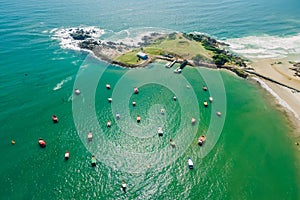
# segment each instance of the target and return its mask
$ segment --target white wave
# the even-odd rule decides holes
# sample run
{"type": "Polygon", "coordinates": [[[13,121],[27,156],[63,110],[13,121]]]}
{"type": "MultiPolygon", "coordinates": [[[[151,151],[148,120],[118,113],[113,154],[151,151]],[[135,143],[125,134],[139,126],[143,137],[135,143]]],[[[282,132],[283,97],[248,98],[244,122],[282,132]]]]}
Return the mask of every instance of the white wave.
{"type": "Polygon", "coordinates": [[[145,27],[143,28],[134,28],[123,30],[119,32],[114,33],[109,37],[105,40],[108,41],[113,41],[119,43],[123,43],[130,46],[134,46],[138,47],[139,46],[138,44],[144,41],[142,40],[144,36],[149,36],[153,33],[167,34],[168,33],[175,32],[168,29],[157,28],[153,27],[145,27]]]}
{"type": "Polygon", "coordinates": [[[68,77],[60,82],[58,83],[57,84],[53,89],[55,91],[61,89],[61,88],[63,85],[65,83],[73,79],[72,78],[71,76],[69,77],[68,77]]]}
{"type": "Polygon", "coordinates": [[[228,39],[224,42],[230,45],[229,49],[240,55],[244,56],[248,58],[279,58],[288,56],[290,54],[300,54],[300,32],[299,34],[291,36],[282,37],[265,35],[261,36],[251,36],[240,38],[228,39]]]}
{"type": "Polygon", "coordinates": [[[79,46],[77,45],[82,41],[77,40],[73,40],[75,39],[71,36],[71,34],[76,32],[76,31],[81,29],[85,32],[89,32],[91,37],[91,39],[95,39],[95,40],[99,39],[99,37],[105,33],[105,31],[96,27],[92,26],[88,26],[90,27],[84,27],[68,28],[64,28],[58,29],[56,28],[51,30],[50,33],[54,33],[54,36],[53,34],[52,39],[58,40],[61,47],[61,48],[66,49],[70,49],[79,51],[80,50],[81,50],[79,46]]]}
{"type": "Polygon", "coordinates": [[[295,110],[293,110],[287,102],[280,97],[279,96],[279,95],[272,90],[265,82],[260,79],[256,77],[252,77],[252,79],[260,83],[261,87],[268,91],[271,95],[275,97],[275,98],[281,106],[285,108],[291,112],[292,113],[293,113],[296,118],[300,120],[300,118],[295,110]]]}

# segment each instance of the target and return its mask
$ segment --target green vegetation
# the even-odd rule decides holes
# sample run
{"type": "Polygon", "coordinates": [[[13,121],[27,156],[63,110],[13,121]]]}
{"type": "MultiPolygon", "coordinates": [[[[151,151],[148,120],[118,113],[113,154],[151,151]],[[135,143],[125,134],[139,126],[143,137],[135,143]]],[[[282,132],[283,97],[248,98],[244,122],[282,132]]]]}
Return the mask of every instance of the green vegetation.
{"type": "MultiPolygon", "coordinates": [[[[185,59],[191,59],[198,55],[201,55],[201,60],[212,62],[212,56],[210,52],[203,47],[201,43],[185,38],[187,37],[182,37],[182,33],[172,33],[166,36],[157,38],[157,39],[147,46],[143,47],[142,51],[148,54],[150,57],[160,55],[168,54],[185,59]]],[[[130,51],[115,58],[116,61],[121,62],[127,64],[138,64],[142,61],[137,61],[138,59],[136,55],[141,49],[135,49],[130,51]]]]}
{"type": "Polygon", "coordinates": [[[143,61],[141,60],[139,60],[137,56],[137,53],[141,50],[137,49],[133,49],[135,50],[130,51],[125,54],[123,54],[116,58],[116,61],[123,63],[134,65],[139,64],[143,61]]]}
{"type": "MultiPolygon", "coordinates": [[[[214,55],[212,57],[216,65],[221,66],[227,63],[231,63],[238,66],[246,66],[243,59],[237,56],[232,54],[225,50],[219,48],[220,43],[216,40],[215,39],[205,35],[189,33],[190,34],[184,34],[185,37],[189,39],[194,40],[198,42],[202,43],[203,47],[207,50],[213,52],[214,55]]],[[[221,44],[224,45],[226,44],[221,44]]]]}

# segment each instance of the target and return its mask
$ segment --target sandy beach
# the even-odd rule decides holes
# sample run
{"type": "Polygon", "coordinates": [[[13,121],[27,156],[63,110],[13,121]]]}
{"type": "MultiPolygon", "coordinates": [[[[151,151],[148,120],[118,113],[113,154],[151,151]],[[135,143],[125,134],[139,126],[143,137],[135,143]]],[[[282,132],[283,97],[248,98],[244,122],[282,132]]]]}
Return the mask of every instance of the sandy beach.
{"type": "MultiPolygon", "coordinates": [[[[300,90],[300,77],[295,75],[295,71],[290,69],[294,65],[290,62],[300,62],[299,55],[291,55],[285,58],[263,59],[258,59],[251,61],[250,65],[254,70],[255,72],[289,86],[294,88],[300,90]]],[[[279,85],[270,81],[263,79],[259,78],[258,81],[260,82],[261,86],[268,90],[276,99],[276,102],[285,110],[287,115],[293,124],[295,128],[295,132],[297,136],[300,136],[300,93],[279,85]]]]}

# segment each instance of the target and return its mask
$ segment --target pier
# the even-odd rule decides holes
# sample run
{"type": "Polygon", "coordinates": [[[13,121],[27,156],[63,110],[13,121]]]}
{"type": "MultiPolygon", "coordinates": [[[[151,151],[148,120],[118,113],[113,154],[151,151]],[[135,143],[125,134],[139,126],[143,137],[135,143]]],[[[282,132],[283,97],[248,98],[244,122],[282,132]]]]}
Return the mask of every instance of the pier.
{"type": "Polygon", "coordinates": [[[166,68],[170,68],[178,61],[176,59],[167,65],[166,64],[166,68]]]}

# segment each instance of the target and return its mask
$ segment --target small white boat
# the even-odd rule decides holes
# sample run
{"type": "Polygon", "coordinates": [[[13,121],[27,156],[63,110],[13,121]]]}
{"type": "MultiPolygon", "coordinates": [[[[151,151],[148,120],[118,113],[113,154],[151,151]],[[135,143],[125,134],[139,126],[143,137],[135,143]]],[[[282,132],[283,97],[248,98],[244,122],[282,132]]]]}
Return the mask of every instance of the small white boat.
{"type": "Polygon", "coordinates": [[[88,140],[91,141],[92,139],[92,134],[91,130],[88,134],[88,140]]]}
{"type": "Polygon", "coordinates": [[[111,127],[111,121],[108,121],[107,123],[107,127],[111,127]]]}
{"type": "Polygon", "coordinates": [[[132,105],[135,106],[136,106],[136,102],[132,102],[132,105]]]}
{"type": "Polygon", "coordinates": [[[194,118],[192,118],[191,123],[194,125],[196,123],[196,119],[194,118]]]}
{"type": "Polygon", "coordinates": [[[205,91],[207,91],[209,89],[205,86],[204,86],[201,88],[205,91]]]}
{"type": "Polygon", "coordinates": [[[65,160],[68,160],[70,155],[69,151],[66,151],[65,154],[65,160]]]}
{"type": "Polygon", "coordinates": [[[121,190],[125,193],[126,193],[127,183],[126,185],[125,181],[122,182],[121,190]]]}
{"type": "Polygon", "coordinates": [[[161,136],[159,137],[163,136],[163,132],[162,127],[159,127],[158,130],[158,136],[161,136]]]}
{"type": "Polygon", "coordinates": [[[188,165],[190,169],[193,169],[193,162],[191,158],[188,158],[188,165]]]}
{"type": "Polygon", "coordinates": [[[112,89],[111,88],[110,84],[106,84],[106,88],[108,89],[112,89]]]}
{"type": "Polygon", "coordinates": [[[137,119],[138,124],[141,120],[141,118],[138,114],[137,119]]]}
{"type": "Polygon", "coordinates": [[[206,108],[208,106],[208,102],[207,101],[203,101],[205,102],[203,103],[206,108]]]}
{"type": "Polygon", "coordinates": [[[177,99],[176,95],[175,97],[174,95],[173,100],[176,101],[177,99]]]}
{"type": "Polygon", "coordinates": [[[179,66],[178,69],[177,67],[174,71],[174,73],[178,73],[178,74],[182,72],[182,68],[181,70],[179,66]]]}
{"type": "Polygon", "coordinates": [[[165,113],[165,109],[161,109],[161,114],[164,115],[165,113]]]}
{"type": "Polygon", "coordinates": [[[216,111],[217,116],[221,116],[221,112],[219,110],[217,113],[216,111]]]}
{"type": "Polygon", "coordinates": [[[77,96],[78,95],[81,93],[79,89],[75,89],[74,92],[77,96]]]}
{"type": "Polygon", "coordinates": [[[211,102],[213,102],[213,97],[211,95],[209,98],[210,103],[211,102]]]}
{"type": "Polygon", "coordinates": [[[108,102],[111,103],[112,102],[112,98],[108,98],[108,102]]]}

